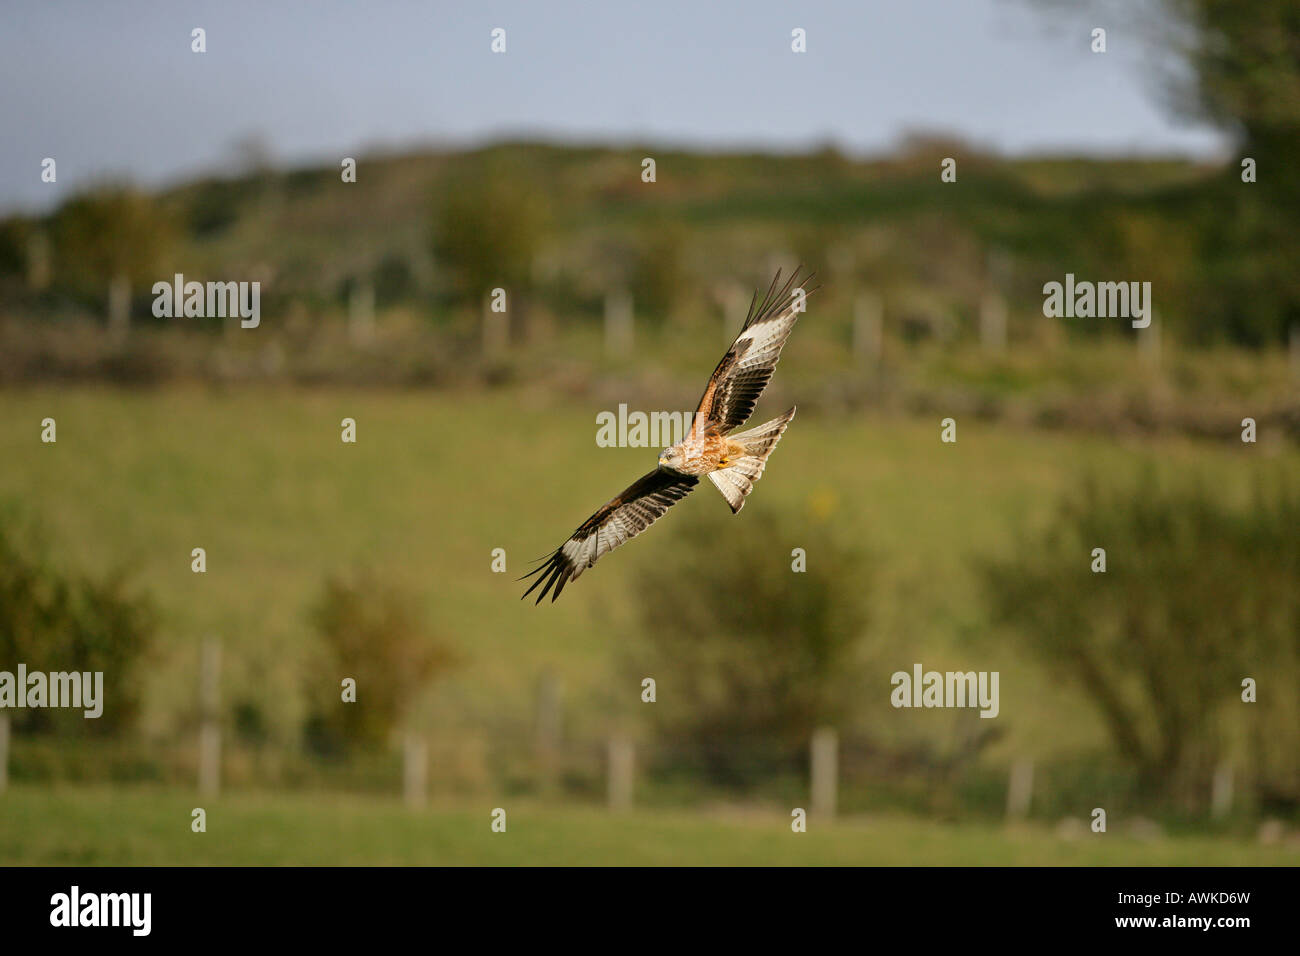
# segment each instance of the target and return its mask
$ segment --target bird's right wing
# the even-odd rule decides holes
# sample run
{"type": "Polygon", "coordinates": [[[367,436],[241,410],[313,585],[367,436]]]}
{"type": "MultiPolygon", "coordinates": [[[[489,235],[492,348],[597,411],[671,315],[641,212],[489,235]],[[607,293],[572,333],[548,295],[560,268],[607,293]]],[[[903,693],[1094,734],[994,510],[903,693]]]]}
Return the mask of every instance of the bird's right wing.
{"type": "Polygon", "coordinates": [[[553,587],[553,602],[570,579],[576,579],[602,556],[635,537],[651,525],[698,484],[698,477],[657,469],[641,478],[603,506],[580,526],[567,541],[522,579],[538,575],[522,598],[545,582],[535,604],[539,603],[553,587]]]}
{"type": "MultiPolygon", "coordinates": [[[[779,270],[762,300],[755,294],[741,332],[715,369],[698,406],[690,435],[697,438],[706,432],[725,435],[746,422],[771,378],[784,346],[799,316],[795,292],[814,277],[811,273],[800,280],[796,269],[778,292],[779,270]]],[[[804,298],[817,289],[803,289],[804,298]]]]}

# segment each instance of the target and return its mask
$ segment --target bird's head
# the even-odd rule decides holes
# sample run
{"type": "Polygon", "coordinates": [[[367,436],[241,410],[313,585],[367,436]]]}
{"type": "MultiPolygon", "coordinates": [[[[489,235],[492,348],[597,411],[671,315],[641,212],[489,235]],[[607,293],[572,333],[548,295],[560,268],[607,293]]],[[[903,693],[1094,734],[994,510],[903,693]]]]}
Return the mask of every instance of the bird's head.
{"type": "Polygon", "coordinates": [[[681,451],[677,446],[669,446],[660,452],[658,461],[661,467],[672,469],[677,469],[682,464],[681,451]]]}

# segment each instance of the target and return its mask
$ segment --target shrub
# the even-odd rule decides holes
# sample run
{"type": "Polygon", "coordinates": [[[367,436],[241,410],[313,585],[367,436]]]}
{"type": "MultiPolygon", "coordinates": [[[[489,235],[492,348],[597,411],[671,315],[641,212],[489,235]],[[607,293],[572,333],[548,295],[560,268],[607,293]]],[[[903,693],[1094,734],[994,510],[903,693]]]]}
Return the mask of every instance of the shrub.
{"type": "Polygon", "coordinates": [[[166,265],[175,240],[175,228],[172,220],[151,196],[128,187],[109,186],[77,196],[62,206],[53,218],[56,281],[96,305],[100,304],[110,281],[119,276],[126,278],[135,290],[148,289],[153,282],[171,278],[166,265]]]}
{"type": "Polygon", "coordinates": [[[827,524],[782,522],[757,509],[736,518],[722,514],[677,523],[675,544],[663,562],[642,573],[637,598],[641,639],[628,664],[637,676],[654,675],[660,697],[652,712],[659,741],[668,760],[705,773],[715,783],[745,786],[775,771],[802,767],[812,730],[847,719],[861,685],[858,656],[867,621],[867,598],[872,580],[864,556],[838,543],[827,524]],[[796,546],[807,551],[807,571],[794,573],[791,552],[796,546]]]}
{"type": "Polygon", "coordinates": [[[368,571],[329,578],[310,617],[322,641],[321,656],[308,695],[314,704],[305,729],[308,745],[319,752],[338,752],[352,745],[383,744],[408,716],[412,705],[429,680],[452,666],[456,657],[446,645],[427,635],[421,623],[415,600],[398,586],[368,571]],[[357,681],[356,703],[341,702],[341,681],[347,677],[357,681]]]}
{"type": "Polygon", "coordinates": [[[435,203],[432,248],[437,261],[449,270],[459,295],[476,303],[492,288],[517,286],[529,282],[534,259],[547,231],[549,216],[545,195],[523,169],[486,162],[480,171],[452,182],[435,203]]]}
{"type": "Polygon", "coordinates": [[[1212,771],[1220,760],[1250,763],[1260,790],[1282,787],[1300,799],[1295,753],[1300,740],[1293,689],[1300,683],[1300,535],[1300,495],[1293,480],[1258,486],[1250,507],[1234,508],[1203,482],[1162,483],[1149,472],[1136,484],[1105,486],[1091,479],[1060,507],[1058,522],[1041,538],[1023,540],[1015,558],[988,563],[983,572],[994,612],[1026,650],[1037,656],[1058,679],[1079,685],[1101,713],[1116,749],[1137,768],[1145,795],[1195,808],[1208,799],[1212,771]],[[1259,704],[1241,703],[1242,679],[1253,676],[1259,684],[1259,704]],[[1091,550],[1106,548],[1107,572],[1091,573],[1091,550]]]}
{"type": "Polygon", "coordinates": [[[100,579],[61,570],[52,558],[38,528],[22,523],[11,510],[0,516],[0,669],[14,672],[20,662],[31,671],[103,672],[103,714],[97,719],[87,720],[80,709],[24,709],[11,712],[17,729],[29,731],[51,730],[106,733],[130,726],[138,712],[137,666],[151,645],[155,630],[155,614],[151,601],[130,593],[125,574],[116,571],[100,579]]]}

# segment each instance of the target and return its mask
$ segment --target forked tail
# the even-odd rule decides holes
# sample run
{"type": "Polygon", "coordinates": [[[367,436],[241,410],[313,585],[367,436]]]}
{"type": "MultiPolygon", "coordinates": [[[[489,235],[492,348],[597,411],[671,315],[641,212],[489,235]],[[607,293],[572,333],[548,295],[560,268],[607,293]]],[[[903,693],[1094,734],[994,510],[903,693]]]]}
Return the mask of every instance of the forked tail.
{"type": "Polygon", "coordinates": [[[789,423],[795,414],[797,408],[793,407],[782,416],[747,431],[728,436],[729,441],[740,446],[743,452],[741,456],[733,459],[724,467],[710,473],[708,477],[726,499],[734,514],[740,511],[755,482],[762,476],[767,459],[775,448],[789,423]]]}

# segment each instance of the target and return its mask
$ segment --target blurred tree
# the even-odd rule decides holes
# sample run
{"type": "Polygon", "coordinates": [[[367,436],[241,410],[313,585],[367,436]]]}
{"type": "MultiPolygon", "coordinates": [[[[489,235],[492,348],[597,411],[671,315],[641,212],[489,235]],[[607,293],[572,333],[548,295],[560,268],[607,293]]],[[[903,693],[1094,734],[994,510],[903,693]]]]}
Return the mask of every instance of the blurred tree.
{"type": "Polygon", "coordinates": [[[550,213],[545,194],[523,165],[492,161],[486,157],[473,171],[455,174],[435,198],[432,248],[438,263],[449,270],[459,296],[477,303],[493,287],[512,289],[529,283],[533,262],[549,229],[550,213]]]}
{"type": "Polygon", "coordinates": [[[56,627],[68,602],[68,583],[55,573],[50,561],[45,543],[31,526],[22,527],[19,516],[10,508],[6,508],[0,523],[0,669],[10,669],[18,663],[35,661],[42,642],[56,627]]]}
{"type": "Polygon", "coordinates": [[[211,179],[196,183],[182,194],[185,201],[184,211],[185,225],[194,236],[201,238],[215,237],[229,230],[239,219],[249,201],[251,191],[248,180],[211,179]]]}
{"type": "Polygon", "coordinates": [[[1300,216],[1300,178],[1290,172],[1300,147],[1300,5],[1293,0],[1156,0],[1148,5],[1119,0],[1093,0],[1081,5],[1069,0],[1034,0],[1038,5],[1089,15],[1089,23],[1127,24],[1135,35],[1145,34],[1154,49],[1172,54],[1147,58],[1162,79],[1170,106],[1181,115],[1217,123],[1233,140],[1234,157],[1216,183],[1200,182],[1157,199],[1169,218],[1163,232],[1166,242],[1187,244],[1190,237],[1198,255],[1189,266],[1197,271],[1184,294],[1192,336],[1203,341],[1225,336],[1251,346],[1282,342],[1300,322],[1300,237],[1293,225],[1300,216]],[[1255,162],[1255,181],[1243,183],[1240,162],[1248,157],[1255,162]]]}
{"type": "Polygon", "coordinates": [[[1240,145],[1257,149],[1280,160],[1292,155],[1300,130],[1300,7],[1291,0],[1259,0],[1245,5],[1235,0],[1159,0],[1136,4],[1126,0],[1031,0],[1034,4],[1062,15],[1074,15],[1079,23],[1120,25],[1171,56],[1149,58],[1152,69],[1158,71],[1172,107],[1182,115],[1212,121],[1232,133],[1240,145]]]}
{"type": "Polygon", "coordinates": [[[60,639],[55,641],[56,657],[64,662],[60,669],[103,672],[105,704],[103,717],[88,722],[96,732],[115,730],[133,724],[139,709],[139,687],[138,670],[152,647],[156,626],[156,613],[151,601],[130,591],[126,574],[120,570],[101,578],[79,577],[71,591],[71,599],[60,639]]]}
{"type": "Polygon", "coordinates": [[[1294,481],[1270,492],[1260,487],[1250,508],[1229,508],[1220,494],[1192,482],[1165,488],[1150,474],[1130,487],[1104,487],[1093,479],[1064,504],[1049,534],[1022,541],[1013,558],[986,564],[983,572],[996,618],[1008,625],[1019,644],[1042,660],[1057,678],[1078,685],[1097,707],[1118,750],[1138,768],[1146,793],[1196,808],[1208,799],[1213,768],[1226,757],[1243,758],[1242,748],[1231,746],[1233,728],[1245,727],[1290,749],[1291,756],[1250,767],[1258,782],[1289,789],[1300,800],[1295,688],[1300,685],[1300,535],[1300,499],[1294,481]],[[1241,680],[1249,676],[1269,686],[1256,705],[1241,702],[1241,680]],[[1091,571],[1093,548],[1106,549],[1106,572],[1091,571]]]}
{"type": "Polygon", "coordinates": [[[1174,22],[1167,36],[1171,45],[1185,57],[1195,73],[1189,87],[1185,89],[1180,103],[1185,111],[1200,114],[1238,133],[1246,147],[1281,162],[1293,157],[1300,138],[1300,6],[1290,0],[1258,0],[1247,5],[1229,0],[1164,0],[1164,6],[1174,22]]]}
{"type": "MultiPolygon", "coordinates": [[[[1243,185],[1238,163],[1231,164],[1229,188],[1236,208],[1231,229],[1237,241],[1222,251],[1240,267],[1230,278],[1222,313],[1238,337],[1247,341],[1283,340],[1292,326],[1300,324],[1300,271],[1295,268],[1300,252],[1295,223],[1300,217],[1300,178],[1291,173],[1295,156],[1300,153],[1300,5],[1292,0],[1265,0],[1244,4],[1230,0],[1165,0],[1179,29],[1170,35],[1195,72],[1192,85],[1181,87],[1184,111],[1202,115],[1232,131],[1237,141],[1237,158],[1248,157],[1256,161],[1257,182],[1243,185]],[[1274,305],[1273,313],[1260,315],[1256,302],[1261,298],[1274,305]]],[[[1212,244],[1222,242],[1209,231],[1212,244]]]]}
{"type": "Polygon", "coordinates": [[[322,661],[313,671],[309,697],[315,704],[307,725],[308,743],[321,752],[337,751],[349,745],[376,745],[385,743],[408,716],[415,699],[431,679],[451,668],[457,659],[450,647],[424,632],[414,597],[368,570],[346,577],[330,577],[310,618],[322,640],[322,661]],[[356,703],[341,701],[341,682],[348,677],[356,680],[356,703]]]}
{"type": "Polygon", "coordinates": [[[782,524],[762,510],[744,513],[742,528],[723,507],[721,514],[676,524],[677,546],[663,551],[661,561],[642,572],[637,597],[641,638],[626,664],[638,681],[648,675],[656,678],[659,700],[651,715],[670,762],[702,771],[717,783],[742,786],[756,782],[774,770],[805,767],[812,730],[845,721],[861,691],[861,652],[872,576],[865,558],[837,542],[828,523],[812,521],[782,524]],[[794,572],[792,550],[797,547],[806,551],[806,571],[794,572]]]}
{"type": "Polygon", "coordinates": [[[633,300],[638,311],[659,318],[671,315],[683,300],[693,292],[687,267],[687,231],[676,219],[659,219],[645,229],[647,235],[638,252],[632,268],[630,283],[633,300]]]}
{"type": "Polygon", "coordinates": [[[412,299],[417,291],[417,283],[414,271],[407,257],[397,252],[389,252],[381,258],[374,268],[371,276],[377,305],[385,307],[412,299]]]}
{"type": "Polygon", "coordinates": [[[20,662],[33,672],[77,671],[103,673],[103,710],[99,719],[85,719],[82,710],[24,709],[14,713],[19,729],[106,733],[130,726],[138,713],[138,666],[152,643],[157,623],[151,601],[128,593],[125,576],[118,572],[101,579],[62,572],[52,559],[38,527],[23,523],[11,509],[0,515],[0,669],[12,672],[20,662]]]}
{"type": "Polygon", "coordinates": [[[22,278],[26,275],[28,260],[28,247],[33,229],[32,222],[22,217],[13,217],[0,221],[0,278],[22,278]]]}
{"type": "Polygon", "coordinates": [[[76,197],[64,204],[54,215],[52,224],[56,281],[72,292],[97,305],[101,304],[109,283],[120,277],[128,281],[135,292],[146,291],[154,282],[171,278],[168,264],[175,240],[175,229],[172,219],[152,197],[129,187],[109,186],[76,197]]]}

